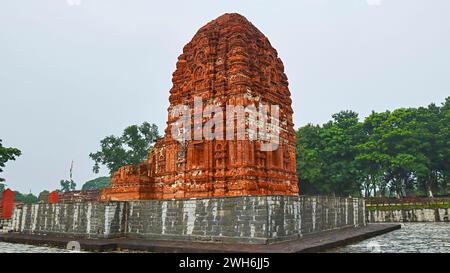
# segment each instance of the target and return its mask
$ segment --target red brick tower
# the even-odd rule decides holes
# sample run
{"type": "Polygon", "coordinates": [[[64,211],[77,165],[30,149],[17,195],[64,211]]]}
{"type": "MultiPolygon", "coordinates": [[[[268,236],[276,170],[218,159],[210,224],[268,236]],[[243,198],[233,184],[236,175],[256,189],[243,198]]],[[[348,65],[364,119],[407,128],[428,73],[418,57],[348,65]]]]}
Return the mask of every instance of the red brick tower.
{"type": "Polygon", "coordinates": [[[48,202],[51,204],[54,204],[59,203],[59,195],[58,191],[53,191],[49,194],[48,198],[48,202]]]}
{"type": "MultiPolygon", "coordinates": [[[[105,189],[100,196],[100,200],[125,200],[231,196],[250,195],[298,195],[295,155],[295,132],[293,127],[291,102],[287,79],[282,62],[266,37],[244,17],[238,14],[225,14],[200,29],[189,43],[183,48],[183,52],[179,57],[173,77],[173,86],[170,92],[169,116],[164,138],[158,141],[146,161],[137,166],[125,166],[113,175],[111,188],[105,189]],[[221,126],[215,126],[213,132],[221,132],[226,135],[225,131],[230,125],[225,114],[227,106],[248,106],[277,105],[279,109],[279,143],[278,148],[272,151],[265,151],[261,148],[265,141],[259,139],[253,140],[248,138],[227,140],[213,139],[189,140],[185,142],[178,142],[172,135],[172,127],[178,121],[170,112],[178,105],[186,105],[194,109],[194,97],[201,98],[203,109],[208,105],[215,105],[224,111],[221,126]]],[[[245,114],[245,136],[252,133],[252,124],[257,123],[251,115],[245,114]]],[[[192,136],[197,125],[203,126],[208,122],[208,118],[202,117],[199,123],[195,123],[195,111],[192,110],[192,136]]],[[[236,128],[238,122],[233,121],[236,128]]]]}
{"type": "Polygon", "coordinates": [[[14,206],[14,192],[10,189],[9,188],[2,192],[2,203],[1,201],[2,213],[1,218],[4,219],[10,219],[12,216],[12,214],[14,206]]]}

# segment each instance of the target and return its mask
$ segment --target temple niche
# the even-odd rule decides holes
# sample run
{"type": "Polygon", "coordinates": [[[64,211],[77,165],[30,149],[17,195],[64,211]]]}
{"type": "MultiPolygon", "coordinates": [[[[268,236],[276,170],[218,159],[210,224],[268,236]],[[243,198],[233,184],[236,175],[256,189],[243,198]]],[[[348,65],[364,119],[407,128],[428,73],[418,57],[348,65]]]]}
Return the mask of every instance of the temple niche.
{"type": "MultiPolygon", "coordinates": [[[[102,191],[100,197],[101,201],[118,200],[165,199],[180,198],[238,196],[247,195],[298,195],[295,155],[295,133],[293,126],[290,92],[282,61],[278,58],[277,53],[265,36],[244,17],[238,14],[225,14],[203,26],[183,49],[183,53],[179,56],[173,76],[169,99],[170,103],[168,120],[164,137],[156,143],[146,160],[139,165],[121,167],[112,177],[112,186],[102,191]],[[172,137],[172,126],[176,121],[170,112],[175,105],[186,105],[194,109],[194,97],[201,97],[203,105],[217,105],[225,112],[227,105],[243,106],[268,104],[279,106],[279,146],[273,151],[264,151],[261,147],[263,140],[246,140],[205,139],[180,142],[172,137]]],[[[251,134],[252,123],[257,121],[246,115],[245,120],[245,135],[251,134]]],[[[215,132],[221,132],[221,127],[214,127],[215,132]]],[[[200,127],[209,121],[203,118],[200,127]]],[[[223,125],[228,124],[224,115],[223,125]]],[[[192,130],[197,125],[193,123],[192,130]]]]}

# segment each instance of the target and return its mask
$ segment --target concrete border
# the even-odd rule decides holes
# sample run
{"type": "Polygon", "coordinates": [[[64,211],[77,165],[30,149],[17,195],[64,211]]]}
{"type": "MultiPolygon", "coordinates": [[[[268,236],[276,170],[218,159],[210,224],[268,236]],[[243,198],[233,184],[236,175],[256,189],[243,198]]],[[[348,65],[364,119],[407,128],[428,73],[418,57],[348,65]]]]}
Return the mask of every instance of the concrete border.
{"type": "MultiPolygon", "coordinates": [[[[169,253],[287,253],[318,252],[375,237],[401,228],[400,224],[370,224],[364,227],[354,228],[344,228],[339,230],[327,231],[305,236],[299,239],[263,245],[199,242],[174,241],[160,240],[148,240],[124,238],[110,239],[84,239],[76,240],[81,244],[81,249],[87,251],[104,252],[125,250],[134,251],[160,252],[169,253]]],[[[68,242],[75,239],[63,237],[36,235],[27,235],[16,233],[9,233],[5,234],[0,234],[0,241],[2,242],[53,246],[65,248],[68,242]]]]}

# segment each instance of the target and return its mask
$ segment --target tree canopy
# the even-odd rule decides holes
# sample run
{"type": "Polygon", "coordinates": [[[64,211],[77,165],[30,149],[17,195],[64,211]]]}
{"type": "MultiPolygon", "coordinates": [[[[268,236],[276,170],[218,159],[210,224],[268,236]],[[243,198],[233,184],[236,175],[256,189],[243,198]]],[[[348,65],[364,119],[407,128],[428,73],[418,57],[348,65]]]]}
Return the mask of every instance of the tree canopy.
{"type": "Polygon", "coordinates": [[[99,177],[89,181],[85,182],[82,187],[82,190],[97,190],[105,188],[110,186],[111,182],[111,177],[110,177],[104,176],[106,177],[99,177]]]}
{"type": "Polygon", "coordinates": [[[43,191],[39,193],[38,197],[38,201],[40,202],[44,202],[44,203],[48,202],[48,200],[50,192],[47,190],[43,190],[43,191]]]}
{"type": "Polygon", "coordinates": [[[60,181],[61,191],[64,192],[74,191],[76,188],[76,184],[72,179],[68,180],[63,180],[65,179],[61,180],[60,181]]]}
{"type": "Polygon", "coordinates": [[[297,133],[296,155],[297,159],[297,169],[301,188],[302,182],[314,185],[322,194],[376,196],[397,196],[449,194],[450,190],[450,97],[440,106],[431,103],[428,107],[410,108],[403,108],[379,113],[373,112],[361,122],[357,114],[351,111],[343,111],[334,115],[332,120],[322,126],[309,124],[299,129],[297,133]]]}
{"type": "Polygon", "coordinates": [[[109,170],[111,174],[118,170],[121,166],[138,164],[146,158],[152,146],[156,140],[160,138],[158,128],[155,124],[151,124],[145,121],[142,125],[132,125],[124,129],[122,135],[118,137],[113,135],[105,137],[104,139],[100,141],[100,151],[88,154],[95,163],[93,168],[94,174],[99,172],[100,165],[105,165],[109,170]]]}
{"type": "Polygon", "coordinates": [[[33,204],[38,202],[38,197],[37,197],[31,193],[27,194],[23,194],[18,191],[14,191],[14,201],[17,202],[23,202],[27,204],[33,204]]]}
{"type": "MultiPolygon", "coordinates": [[[[19,149],[10,147],[3,147],[1,138],[0,140],[0,173],[3,172],[3,168],[5,167],[6,162],[11,161],[9,160],[14,160],[21,155],[21,151],[19,149]]],[[[6,181],[4,179],[0,177],[0,182],[6,181]]]]}

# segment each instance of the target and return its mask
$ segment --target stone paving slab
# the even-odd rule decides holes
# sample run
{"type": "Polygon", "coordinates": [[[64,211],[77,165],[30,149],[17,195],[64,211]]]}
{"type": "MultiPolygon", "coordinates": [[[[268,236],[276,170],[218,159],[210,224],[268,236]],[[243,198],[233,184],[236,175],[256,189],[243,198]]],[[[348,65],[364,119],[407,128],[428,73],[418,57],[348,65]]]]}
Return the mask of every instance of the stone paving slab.
{"type": "Polygon", "coordinates": [[[82,250],[102,252],[122,250],[155,252],[174,253],[286,253],[319,252],[328,249],[356,242],[380,235],[401,228],[400,224],[370,224],[366,226],[358,228],[348,228],[309,235],[294,240],[269,244],[241,244],[219,243],[180,241],[154,240],[148,240],[124,238],[110,239],[76,239],[64,237],[49,236],[27,235],[15,233],[0,234],[0,241],[12,243],[16,243],[65,247],[69,241],[76,240],[80,243],[82,250]]]}

